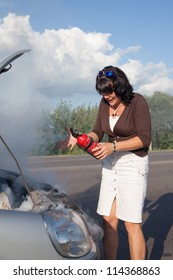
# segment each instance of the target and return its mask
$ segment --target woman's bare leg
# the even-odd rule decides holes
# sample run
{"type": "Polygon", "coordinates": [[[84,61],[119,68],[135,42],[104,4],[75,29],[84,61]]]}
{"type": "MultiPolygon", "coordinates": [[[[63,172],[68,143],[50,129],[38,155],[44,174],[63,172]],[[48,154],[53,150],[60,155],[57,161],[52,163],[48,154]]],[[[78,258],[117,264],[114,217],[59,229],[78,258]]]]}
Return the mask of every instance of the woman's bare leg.
{"type": "Polygon", "coordinates": [[[118,240],[118,229],[117,231],[118,224],[118,220],[115,216],[116,204],[116,200],[114,200],[112,206],[111,211],[109,216],[103,216],[104,234],[104,247],[105,259],[110,260],[114,260],[117,258],[118,240]]]}
{"type": "Polygon", "coordinates": [[[128,235],[129,246],[131,258],[133,260],[145,260],[146,252],[146,244],[140,223],[135,223],[125,222],[125,225],[128,235]]]}

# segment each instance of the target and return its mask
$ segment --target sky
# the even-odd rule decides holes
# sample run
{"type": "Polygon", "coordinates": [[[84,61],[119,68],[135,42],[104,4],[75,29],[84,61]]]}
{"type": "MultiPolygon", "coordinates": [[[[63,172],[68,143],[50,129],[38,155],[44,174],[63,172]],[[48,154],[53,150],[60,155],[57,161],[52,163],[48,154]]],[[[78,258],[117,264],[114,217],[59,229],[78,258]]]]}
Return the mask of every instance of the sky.
{"type": "Polygon", "coordinates": [[[10,142],[15,143],[12,135],[23,135],[26,140],[19,140],[18,146],[21,148],[23,141],[27,144],[32,142],[32,136],[37,128],[34,124],[39,124],[43,110],[53,110],[62,99],[69,102],[74,106],[85,104],[98,104],[101,96],[95,91],[95,78],[99,70],[108,65],[116,66],[124,70],[135,90],[144,95],[151,95],[156,91],[160,91],[173,94],[173,34],[172,30],[173,22],[173,0],[111,0],[107,1],[95,0],[27,0],[0,0],[0,60],[17,50],[26,49],[32,50],[13,62],[13,67],[8,73],[0,75],[1,129],[8,136],[10,142]]]}

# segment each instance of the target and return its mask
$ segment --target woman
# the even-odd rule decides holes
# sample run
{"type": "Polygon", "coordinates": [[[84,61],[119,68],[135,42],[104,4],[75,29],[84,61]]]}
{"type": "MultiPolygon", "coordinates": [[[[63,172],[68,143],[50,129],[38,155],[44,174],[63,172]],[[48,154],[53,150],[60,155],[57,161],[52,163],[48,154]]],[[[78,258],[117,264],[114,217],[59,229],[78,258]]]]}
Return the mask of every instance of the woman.
{"type": "MultiPolygon", "coordinates": [[[[96,79],[96,89],[102,96],[96,121],[93,130],[87,134],[93,138],[95,142],[99,142],[99,146],[93,150],[94,156],[98,159],[103,160],[102,177],[97,212],[103,216],[104,234],[104,250],[106,259],[116,259],[118,244],[118,221],[123,220],[127,231],[129,244],[130,254],[132,260],[145,260],[146,246],[141,226],[142,220],[142,214],[147,187],[148,165],[148,152],[151,139],[151,123],[149,109],[146,101],[142,95],[133,92],[133,88],[129,82],[127,76],[120,68],[109,66],[98,72],[96,79]],[[109,137],[107,142],[100,142],[105,134],[109,137]]],[[[68,129],[69,136],[67,145],[73,148],[76,143],[76,139],[72,137],[68,129]]]]}

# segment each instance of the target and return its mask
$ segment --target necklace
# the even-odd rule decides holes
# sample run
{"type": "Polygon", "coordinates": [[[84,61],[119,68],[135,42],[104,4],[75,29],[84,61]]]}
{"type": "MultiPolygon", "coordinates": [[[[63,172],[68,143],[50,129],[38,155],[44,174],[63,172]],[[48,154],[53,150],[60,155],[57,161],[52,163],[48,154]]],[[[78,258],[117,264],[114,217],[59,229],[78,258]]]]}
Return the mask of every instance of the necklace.
{"type": "Polygon", "coordinates": [[[114,119],[116,117],[116,113],[117,113],[122,104],[121,102],[119,105],[115,110],[111,107],[113,111],[112,116],[114,119]]]}

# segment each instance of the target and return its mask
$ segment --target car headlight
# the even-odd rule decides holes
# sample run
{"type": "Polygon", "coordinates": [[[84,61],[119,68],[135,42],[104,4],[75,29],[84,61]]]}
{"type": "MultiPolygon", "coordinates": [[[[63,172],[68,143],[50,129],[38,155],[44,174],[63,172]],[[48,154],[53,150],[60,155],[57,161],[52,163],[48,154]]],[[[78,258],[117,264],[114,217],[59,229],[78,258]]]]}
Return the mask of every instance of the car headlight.
{"type": "Polygon", "coordinates": [[[58,209],[49,211],[42,214],[48,232],[52,242],[54,246],[61,255],[66,257],[75,258],[81,257],[87,254],[91,249],[91,244],[88,232],[86,226],[84,222],[78,213],[74,211],[69,209],[62,208],[58,209]]]}

